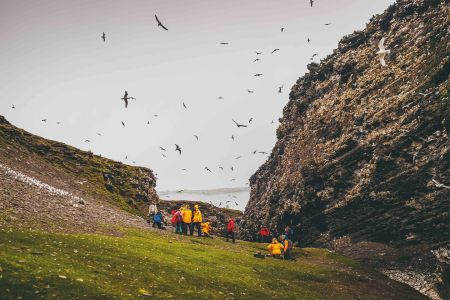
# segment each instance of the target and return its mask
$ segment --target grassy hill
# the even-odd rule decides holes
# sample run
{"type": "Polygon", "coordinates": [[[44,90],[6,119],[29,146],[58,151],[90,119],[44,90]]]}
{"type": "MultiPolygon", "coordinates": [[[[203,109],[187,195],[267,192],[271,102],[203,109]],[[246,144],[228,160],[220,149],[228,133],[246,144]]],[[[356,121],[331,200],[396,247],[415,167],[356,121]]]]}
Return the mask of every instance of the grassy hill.
{"type": "Polygon", "coordinates": [[[317,249],[294,249],[295,262],[269,258],[263,259],[253,258],[253,252],[267,253],[267,245],[239,241],[235,244],[226,243],[222,237],[215,239],[179,236],[165,231],[151,231],[130,227],[126,229],[116,227],[112,230],[122,233],[112,236],[54,233],[21,229],[0,229],[0,299],[134,299],[138,298],[171,299],[428,299],[407,285],[396,282],[377,272],[343,256],[317,249]]]}

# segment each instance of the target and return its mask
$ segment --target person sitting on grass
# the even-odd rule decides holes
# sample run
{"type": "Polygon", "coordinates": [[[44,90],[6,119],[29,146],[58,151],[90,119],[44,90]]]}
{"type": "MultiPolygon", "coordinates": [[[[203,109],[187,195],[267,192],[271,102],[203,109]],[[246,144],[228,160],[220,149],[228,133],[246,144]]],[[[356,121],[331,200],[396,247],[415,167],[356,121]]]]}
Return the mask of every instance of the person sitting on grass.
{"type": "Polygon", "coordinates": [[[282,243],[284,246],[284,259],[287,260],[291,260],[295,261],[295,260],[290,254],[291,249],[292,251],[293,245],[293,244],[291,240],[285,235],[283,235],[282,243]]]}
{"type": "Polygon", "coordinates": [[[268,249],[271,253],[274,258],[281,258],[281,249],[285,248],[284,247],[282,244],[278,243],[277,239],[273,238],[272,242],[273,243],[268,246],[268,249]]]}
{"type": "Polygon", "coordinates": [[[212,229],[212,228],[209,224],[209,222],[206,222],[201,224],[202,228],[202,236],[213,238],[214,237],[210,236],[210,232],[212,229]]]}
{"type": "Polygon", "coordinates": [[[154,222],[153,225],[154,228],[156,224],[157,225],[159,229],[164,229],[161,225],[162,220],[163,222],[163,218],[159,211],[154,215],[153,220],[154,222]]]}

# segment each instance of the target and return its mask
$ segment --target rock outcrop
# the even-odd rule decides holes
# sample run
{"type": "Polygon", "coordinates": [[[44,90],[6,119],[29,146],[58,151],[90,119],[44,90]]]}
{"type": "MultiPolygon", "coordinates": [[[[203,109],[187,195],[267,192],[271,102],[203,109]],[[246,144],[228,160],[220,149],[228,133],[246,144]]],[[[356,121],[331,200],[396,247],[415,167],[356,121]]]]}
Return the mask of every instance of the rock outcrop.
{"type": "MultiPolygon", "coordinates": [[[[73,181],[78,182],[78,188],[91,195],[105,198],[111,203],[130,213],[145,216],[148,212],[148,203],[153,200],[159,200],[155,189],[156,183],[156,178],[151,170],[147,168],[130,166],[119,162],[96,155],[91,152],[83,151],[62,143],[45,139],[27,132],[10,124],[4,117],[0,115],[0,163],[10,166],[17,166],[20,171],[39,179],[42,173],[37,167],[35,171],[33,167],[35,160],[43,160],[52,166],[56,170],[69,175],[73,181]]],[[[56,184],[58,177],[46,174],[52,177],[56,184]]],[[[60,185],[64,186],[68,184],[61,181],[60,185]]],[[[45,172],[52,173],[47,168],[45,172]]]]}
{"type": "MultiPolygon", "coordinates": [[[[424,0],[398,1],[381,15],[374,16],[365,29],[346,36],[341,40],[337,49],[319,64],[311,63],[308,67],[309,72],[299,79],[291,90],[288,104],[284,108],[277,134],[278,139],[269,158],[250,179],[251,195],[242,222],[241,238],[255,240],[261,224],[277,224],[282,227],[289,225],[295,232],[294,239],[302,246],[333,248],[336,240],[348,240],[340,251],[363,242],[373,242],[399,249],[420,245],[421,253],[427,253],[450,240],[450,143],[448,134],[450,127],[449,77],[450,73],[450,26],[449,1],[424,0]],[[378,43],[384,36],[386,49],[392,51],[385,57],[386,66],[382,66],[377,58],[378,43]]],[[[433,297],[448,288],[448,271],[433,273],[436,278],[429,277],[433,289],[423,292],[433,297]]],[[[402,255],[403,262],[411,262],[410,271],[422,273],[421,264],[413,265],[412,259],[402,255]]],[[[377,268],[388,270],[390,262],[377,268]]]]}

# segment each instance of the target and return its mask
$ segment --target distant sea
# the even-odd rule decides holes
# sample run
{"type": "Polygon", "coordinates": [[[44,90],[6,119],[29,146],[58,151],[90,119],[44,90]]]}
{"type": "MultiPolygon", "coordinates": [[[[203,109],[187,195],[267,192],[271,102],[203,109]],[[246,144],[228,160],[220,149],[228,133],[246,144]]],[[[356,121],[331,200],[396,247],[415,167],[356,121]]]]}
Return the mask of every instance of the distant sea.
{"type": "Polygon", "coordinates": [[[249,200],[250,192],[250,187],[242,187],[240,188],[226,188],[206,190],[192,190],[172,191],[157,191],[159,198],[163,200],[184,200],[199,201],[208,203],[212,202],[216,206],[223,208],[227,208],[239,210],[244,211],[246,205],[249,200]]]}

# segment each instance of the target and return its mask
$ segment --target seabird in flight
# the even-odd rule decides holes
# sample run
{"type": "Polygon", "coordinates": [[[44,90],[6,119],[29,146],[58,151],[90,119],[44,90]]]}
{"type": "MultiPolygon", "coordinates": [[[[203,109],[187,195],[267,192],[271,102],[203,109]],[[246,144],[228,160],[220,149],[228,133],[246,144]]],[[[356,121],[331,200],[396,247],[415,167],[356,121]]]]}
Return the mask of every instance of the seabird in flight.
{"type": "Polygon", "coordinates": [[[248,127],[246,125],[242,125],[237,123],[237,122],[232,119],[232,121],[239,127],[237,128],[242,127],[248,127]]]}
{"type": "Polygon", "coordinates": [[[161,23],[156,15],[155,16],[155,17],[158,23],[158,26],[160,26],[166,30],[167,31],[169,30],[161,23]]]}

